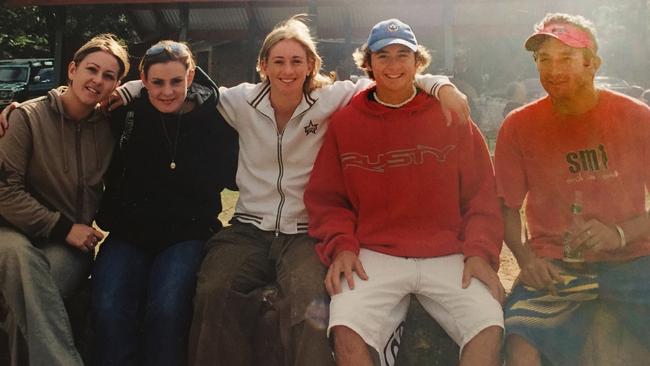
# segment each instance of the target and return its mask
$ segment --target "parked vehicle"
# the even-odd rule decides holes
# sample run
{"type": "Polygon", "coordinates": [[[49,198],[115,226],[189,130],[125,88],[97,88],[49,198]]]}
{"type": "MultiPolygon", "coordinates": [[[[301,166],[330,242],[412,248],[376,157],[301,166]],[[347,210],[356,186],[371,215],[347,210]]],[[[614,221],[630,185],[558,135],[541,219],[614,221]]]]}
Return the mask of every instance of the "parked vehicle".
{"type": "Polygon", "coordinates": [[[24,59],[0,60],[0,109],[14,101],[21,102],[28,99],[46,94],[51,89],[56,86],[54,79],[54,60],[50,58],[44,58],[40,59],[24,59]]]}
{"type": "MultiPolygon", "coordinates": [[[[602,76],[596,76],[594,81],[597,86],[625,94],[634,98],[640,98],[644,90],[642,87],[630,84],[626,81],[618,77],[602,76]]],[[[538,78],[530,78],[522,81],[526,87],[529,101],[535,100],[547,94],[546,93],[541,85],[538,78]]]]}
{"type": "Polygon", "coordinates": [[[635,98],[640,98],[640,97],[644,90],[642,87],[635,85],[631,85],[626,81],[622,79],[616,77],[600,76],[596,76],[595,81],[597,86],[605,88],[622,93],[635,98]]]}

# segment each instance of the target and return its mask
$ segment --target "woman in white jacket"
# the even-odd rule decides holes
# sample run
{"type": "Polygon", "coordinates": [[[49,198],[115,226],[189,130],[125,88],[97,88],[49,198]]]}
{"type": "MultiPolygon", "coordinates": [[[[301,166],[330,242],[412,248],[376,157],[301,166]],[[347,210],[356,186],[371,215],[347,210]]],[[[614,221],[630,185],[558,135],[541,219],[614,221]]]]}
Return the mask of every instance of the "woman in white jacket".
{"type": "MultiPolygon", "coordinates": [[[[198,276],[193,323],[190,334],[190,364],[249,365],[253,362],[251,335],[255,327],[260,304],[249,300],[255,290],[273,282],[277,282],[282,300],[279,305],[281,338],[284,348],[284,365],[334,365],[325,332],[327,295],[322,284],[326,268],[319,262],[314,250],[315,240],[307,236],[308,218],[303,202],[303,193],[326,130],[329,117],[359,92],[372,84],[372,80],[362,79],[355,84],[349,81],[333,81],[319,72],[322,62],[308,28],[297,16],[279,24],[266,38],[259,53],[257,68],[263,82],[256,84],[243,83],[232,88],[220,88],[219,110],[228,122],[239,134],[240,151],[237,178],[240,195],[231,225],[213,237],[207,244],[207,253],[198,276]]],[[[464,95],[456,90],[446,77],[427,75],[418,80],[419,87],[441,97],[442,106],[465,118],[469,113],[464,95]]],[[[139,93],[140,85],[136,82],[120,90],[120,95],[125,103],[139,93]]]]}

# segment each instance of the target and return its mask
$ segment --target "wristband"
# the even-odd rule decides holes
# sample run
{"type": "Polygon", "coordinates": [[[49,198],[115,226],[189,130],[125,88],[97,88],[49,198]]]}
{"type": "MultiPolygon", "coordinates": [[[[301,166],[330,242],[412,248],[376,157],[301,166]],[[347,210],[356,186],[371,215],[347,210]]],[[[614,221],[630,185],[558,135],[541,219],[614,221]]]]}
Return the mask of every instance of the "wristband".
{"type": "Polygon", "coordinates": [[[615,224],[615,227],[619,235],[620,239],[620,248],[624,248],[627,244],[624,231],[623,230],[618,224],[615,224]]]}

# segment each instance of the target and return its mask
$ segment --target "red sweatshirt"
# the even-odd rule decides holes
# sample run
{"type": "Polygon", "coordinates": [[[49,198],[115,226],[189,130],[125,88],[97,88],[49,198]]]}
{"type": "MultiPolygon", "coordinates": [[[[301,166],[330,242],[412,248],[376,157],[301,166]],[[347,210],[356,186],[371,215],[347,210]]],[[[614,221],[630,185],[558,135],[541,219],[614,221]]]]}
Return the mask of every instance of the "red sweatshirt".
{"type": "Polygon", "coordinates": [[[309,235],[321,240],[316,249],[323,263],[328,266],[339,252],[348,250],[358,254],[360,247],[395,256],[410,257],[434,257],[463,253],[465,257],[479,256],[487,260],[496,270],[503,237],[503,224],[495,190],[494,172],[484,138],[474,124],[455,123],[447,128],[438,100],[420,92],[409,104],[398,109],[386,108],[370,98],[371,89],[356,96],[347,107],[343,108],[332,117],[329,129],[314,166],[304,197],[309,216],[309,235]]]}

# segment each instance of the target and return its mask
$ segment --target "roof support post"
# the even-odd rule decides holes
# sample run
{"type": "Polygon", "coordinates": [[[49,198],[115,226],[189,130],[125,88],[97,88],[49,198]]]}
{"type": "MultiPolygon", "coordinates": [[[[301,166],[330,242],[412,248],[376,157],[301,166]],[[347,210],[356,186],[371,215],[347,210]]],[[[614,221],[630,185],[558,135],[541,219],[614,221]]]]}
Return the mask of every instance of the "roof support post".
{"type": "Polygon", "coordinates": [[[318,7],[317,0],[309,0],[309,10],[308,10],[311,23],[309,27],[311,31],[312,37],[318,41],[319,40],[318,35],[318,7]]]}
{"type": "Polygon", "coordinates": [[[63,6],[52,7],[55,22],[54,29],[54,81],[55,85],[61,85],[67,78],[67,70],[65,62],[63,59],[64,33],[67,15],[67,7],[63,6]]]}
{"type": "Polygon", "coordinates": [[[180,3],[179,6],[180,15],[179,17],[180,23],[180,27],[178,39],[179,41],[186,42],[187,38],[189,23],[189,3],[180,3]]]}
{"type": "Polygon", "coordinates": [[[443,4],[442,19],[443,28],[444,46],[444,62],[445,68],[448,72],[452,72],[454,68],[454,55],[455,51],[454,42],[453,26],[454,20],[454,4],[453,0],[444,0],[443,4]]]}
{"type": "Polygon", "coordinates": [[[254,83],[259,81],[259,75],[256,68],[257,62],[257,56],[258,50],[257,43],[259,30],[258,27],[258,21],[254,10],[252,5],[249,1],[246,5],[246,12],[248,17],[248,21],[247,48],[249,53],[246,59],[250,61],[250,66],[248,66],[248,70],[250,70],[249,81],[254,82],[254,83]]]}

